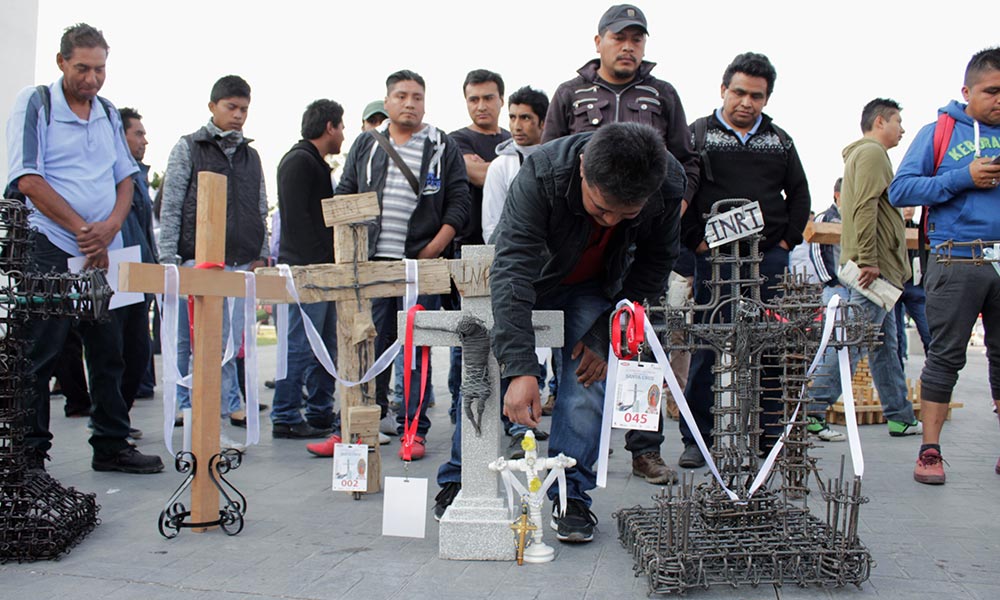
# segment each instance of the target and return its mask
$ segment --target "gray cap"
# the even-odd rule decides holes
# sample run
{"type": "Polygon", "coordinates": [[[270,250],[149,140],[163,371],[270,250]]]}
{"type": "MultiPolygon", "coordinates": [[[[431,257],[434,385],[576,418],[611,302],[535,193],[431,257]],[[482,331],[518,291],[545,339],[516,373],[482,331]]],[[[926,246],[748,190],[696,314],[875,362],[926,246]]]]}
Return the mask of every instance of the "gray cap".
{"type": "Polygon", "coordinates": [[[628,27],[633,26],[639,27],[647,34],[649,33],[645,16],[641,10],[633,5],[625,4],[612,6],[608,9],[601,18],[598,27],[598,34],[602,36],[605,31],[610,29],[614,33],[618,33],[628,27]]]}
{"type": "Polygon", "coordinates": [[[363,121],[367,121],[373,116],[380,113],[388,117],[388,114],[384,107],[384,102],[380,100],[369,102],[366,106],[363,113],[363,121]]]}

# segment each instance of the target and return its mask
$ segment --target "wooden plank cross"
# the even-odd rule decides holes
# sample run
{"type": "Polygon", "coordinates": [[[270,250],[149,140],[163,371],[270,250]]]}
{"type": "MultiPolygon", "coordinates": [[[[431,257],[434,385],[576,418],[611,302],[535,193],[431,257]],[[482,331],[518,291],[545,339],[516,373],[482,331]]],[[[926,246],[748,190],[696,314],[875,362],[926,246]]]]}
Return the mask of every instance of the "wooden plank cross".
{"type": "MultiPolygon", "coordinates": [[[[192,392],[192,452],[198,461],[191,487],[191,522],[196,523],[210,523],[219,519],[219,491],[209,477],[209,459],[220,452],[220,414],[223,301],[225,297],[243,297],[245,293],[244,277],[241,273],[189,268],[179,268],[179,294],[194,296],[194,322],[192,392]]],[[[225,262],[227,177],[215,173],[198,172],[197,224],[195,254],[195,264],[225,262]]],[[[119,290],[132,292],[164,293],[164,266],[155,264],[123,263],[119,271],[119,290]]],[[[257,298],[272,303],[287,302],[284,280],[280,277],[257,277],[257,298]]],[[[193,528],[198,533],[214,528],[214,526],[193,528]]]]}
{"type": "MultiPolygon", "coordinates": [[[[818,222],[808,221],[803,232],[803,237],[805,241],[810,243],[839,245],[842,231],[842,223],[818,222]]],[[[907,228],[905,231],[907,249],[912,250],[918,249],[918,229],[914,228],[907,228]]]]}
{"type": "MultiPolygon", "coordinates": [[[[333,228],[335,264],[292,267],[291,272],[302,303],[336,301],[338,345],[337,370],[342,378],[352,381],[359,380],[374,360],[374,340],[376,333],[371,312],[371,299],[403,296],[406,288],[405,264],[401,261],[368,261],[368,221],[381,215],[376,192],[342,195],[322,200],[325,225],[333,228]]],[[[367,494],[381,490],[381,465],[378,440],[379,408],[374,402],[374,381],[356,387],[339,386],[343,439],[345,443],[366,443],[370,450],[367,494]]],[[[419,294],[441,294],[450,292],[449,262],[439,259],[418,261],[419,294]]],[[[259,269],[259,273],[276,273],[275,269],[259,269]]]]}

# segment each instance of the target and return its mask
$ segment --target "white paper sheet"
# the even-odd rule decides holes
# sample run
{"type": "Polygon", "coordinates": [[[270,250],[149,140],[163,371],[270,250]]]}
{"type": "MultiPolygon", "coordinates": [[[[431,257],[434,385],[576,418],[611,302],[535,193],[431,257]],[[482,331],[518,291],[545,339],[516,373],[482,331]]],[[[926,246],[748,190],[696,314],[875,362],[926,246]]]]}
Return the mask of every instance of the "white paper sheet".
{"type": "MultiPolygon", "coordinates": [[[[119,264],[127,262],[140,263],[141,259],[140,247],[135,245],[119,249],[108,251],[109,265],[107,272],[107,281],[114,292],[109,304],[109,310],[112,310],[144,301],[144,294],[140,292],[118,292],[119,283],[118,278],[119,264]]],[[[73,273],[79,273],[82,269],[86,260],[84,256],[70,257],[67,261],[68,270],[73,273]]]]}
{"type": "Polygon", "coordinates": [[[856,290],[870,300],[891,313],[903,290],[894,286],[885,279],[881,277],[876,278],[867,288],[862,288],[859,281],[860,267],[853,261],[849,260],[846,264],[842,265],[838,273],[838,278],[847,286],[856,290]]]}
{"type": "Polygon", "coordinates": [[[427,509],[427,493],[428,479],[412,477],[407,478],[395,477],[384,477],[384,490],[382,535],[389,536],[424,538],[425,534],[427,509]]]}

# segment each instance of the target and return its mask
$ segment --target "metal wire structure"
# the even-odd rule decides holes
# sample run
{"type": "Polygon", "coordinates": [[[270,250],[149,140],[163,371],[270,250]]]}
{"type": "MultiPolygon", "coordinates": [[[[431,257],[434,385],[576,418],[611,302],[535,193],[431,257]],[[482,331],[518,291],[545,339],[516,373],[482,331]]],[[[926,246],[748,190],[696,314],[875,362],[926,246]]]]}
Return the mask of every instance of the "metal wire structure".
{"type": "Polygon", "coordinates": [[[32,236],[27,220],[29,209],[19,201],[2,199],[0,203],[0,563],[56,559],[76,545],[99,523],[96,496],[65,487],[39,467],[42,458],[24,445],[25,420],[31,413],[30,365],[27,356],[29,345],[25,325],[28,319],[69,318],[101,319],[107,317],[111,291],[101,271],[88,271],[78,274],[41,274],[27,272],[32,236]]]}
{"type": "MultiPolygon", "coordinates": [[[[857,535],[859,508],[865,502],[859,478],[845,479],[843,458],[839,477],[823,481],[807,435],[808,368],[820,345],[824,315],[820,285],[807,283],[803,274],[786,272],[779,282],[766,282],[760,273],[759,233],[711,250],[710,302],[703,305],[668,306],[665,297],[658,306],[646,307],[665,350],[707,350],[715,351],[712,456],[726,485],[746,502],[733,502],[713,477],[696,485],[694,473],[653,497],[654,506],[623,509],[616,513],[620,541],[635,557],[635,573],[647,577],[650,594],[682,593],[695,588],[788,583],[828,586],[859,585],[868,579],[874,560],[857,535]],[[763,439],[761,396],[780,397],[780,426],[791,424],[784,446],[763,486],[748,498],[750,487],[763,462],[763,452],[773,440],[763,439]],[[825,505],[825,517],[814,515],[807,501],[815,491],[825,505]],[[761,301],[761,285],[774,285],[779,293],[769,302],[761,301]]],[[[833,317],[843,336],[833,346],[870,346],[877,343],[878,328],[851,315],[856,306],[842,304],[833,317]]],[[[724,200],[713,206],[712,215],[721,214],[747,200],[724,200]]]]}

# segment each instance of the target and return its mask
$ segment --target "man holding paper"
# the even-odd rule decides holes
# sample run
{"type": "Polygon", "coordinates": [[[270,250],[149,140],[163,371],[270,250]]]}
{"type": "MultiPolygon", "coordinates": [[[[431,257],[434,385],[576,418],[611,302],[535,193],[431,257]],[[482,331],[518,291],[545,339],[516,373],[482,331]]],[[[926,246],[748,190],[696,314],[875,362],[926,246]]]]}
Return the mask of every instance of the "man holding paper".
{"type": "MultiPolygon", "coordinates": [[[[841,192],[842,231],[839,279],[849,290],[849,301],[858,305],[865,318],[882,328],[883,342],[869,354],[869,365],[891,436],[907,436],[921,433],[922,429],[908,400],[905,378],[896,350],[896,325],[893,308],[905,282],[912,275],[906,253],[905,228],[901,213],[889,203],[888,188],[894,173],[886,150],[896,147],[903,136],[899,104],[892,100],[879,98],[871,101],[863,109],[861,122],[863,137],[846,147],[843,152],[845,167],[841,192]]],[[[810,394],[819,406],[812,407],[821,413],[840,396],[841,384],[835,350],[830,347],[817,371],[810,394]]],[[[852,371],[860,357],[859,353],[851,353],[852,371]]]]}
{"type": "MultiPolygon", "coordinates": [[[[22,194],[34,212],[29,217],[30,225],[37,230],[29,268],[37,272],[67,272],[70,257],[84,257],[84,267],[108,268],[110,250],[122,248],[121,228],[129,212],[133,193],[132,174],[139,171],[128,150],[119,113],[111,103],[97,95],[103,84],[109,47],[100,31],[83,23],[65,29],[56,61],[63,76],[52,85],[26,88],[19,94],[8,123],[9,188],[22,194]]],[[[80,328],[86,350],[91,395],[93,433],[89,441],[94,451],[92,465],[93,470],[152,474],[164,469],[160,457],[143,455],[126,441],[130,427],[128,411],[120,389],[123,369],[121,322],[116,315],[106,323],[83,323],[80,328]]],[[[25,446],[29,447],[30,466],[42,469],[53,437],[49,430],[49,381],[72,324],[71,319],[42,319],[29,322],[32,391],[23,404],[34,411],[28,418],[25,446]]]]}

